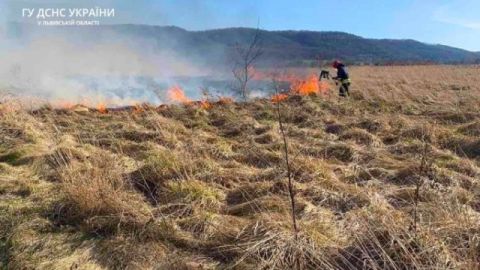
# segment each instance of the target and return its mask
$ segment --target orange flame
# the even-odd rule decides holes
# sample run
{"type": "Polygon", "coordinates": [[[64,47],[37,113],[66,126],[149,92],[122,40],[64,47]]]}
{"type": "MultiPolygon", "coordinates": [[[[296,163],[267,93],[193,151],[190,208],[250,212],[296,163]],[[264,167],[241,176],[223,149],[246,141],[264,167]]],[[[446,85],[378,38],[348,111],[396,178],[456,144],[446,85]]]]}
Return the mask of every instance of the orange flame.
{"type": "Polygon", "coordinates": [[[293,94],[305,95],[316,94],[325,94],[329,89],[329,85],[327,81],[318,81],[318,75],[314,73],[310,73],[309,75],[305,76],[300,75],[294,72],[281,73],[271,72],[267,72],[259,70],[256,70],[252,68],[251,71],[253,75],[253,79],[258,80],[269,80],[273,79],[278,82],[286,82],[290,84],[290,92],[293,94]]]}
{"type": "Polygon", "coordinates": [[[99,112],[103,114],[107,113],[107,109],[105,104],[103,103],[99,103],[98,102],[97,107],[98,112],[99,112]]]}
{"type": "Polygon", "coordinates": [[[304,95],[317,94],[324,92],[328,89],[328,85],[324,82],[320,82],[315,74],[310,74],[306,79],[302,80],[300,80],[296,79],[292,81],[291,87],[291,91],[296,94],[304,95]]]}
{"type": "Polygon", "coordinates": [[[200,103],[200,108],[207,110],[211,108],[212,108],[212,104],[207,100],[201,100],[200,103]]]}
{"type": "Polygon", "coordinates": [[[285,100],[288,98],[288,94],[282,93],[278,94],[277,94],[273,96],[272,96],[271,100],[273,103],[277,103],[285,100]]]}
{"type": "Polygon", "coordinates": [[[290,89],[289,93],[282,93],[272,96],[271,100],[273,103],[277,103],[287,99],[289,94],[303,95],[320,94],[326,94],[329,89],[329,84],[325,81],[319,81],[316,75],[312,73],[305,78],[300,77],[294,74],[284,74],[280,76],[276,76],[275,78],[277,81],[286,82],[290,83],[290,89]]]}
{"type": "Polygon", "coordinates": [[[186,104],[191,103],[191,100],[187,97],[186,96],[183,90],[178,86],[174,86],[169,89],[168,88],[167,95],[169,100],[173,102],[177,102],[186,104]]]}

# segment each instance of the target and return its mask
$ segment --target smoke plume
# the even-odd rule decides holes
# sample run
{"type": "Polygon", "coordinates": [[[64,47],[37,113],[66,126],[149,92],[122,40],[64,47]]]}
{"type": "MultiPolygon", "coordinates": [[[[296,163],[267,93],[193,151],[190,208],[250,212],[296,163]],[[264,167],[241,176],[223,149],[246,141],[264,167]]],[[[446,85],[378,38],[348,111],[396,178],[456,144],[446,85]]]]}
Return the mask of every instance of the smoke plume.
{"type": "MultiPolygon", "coordinates": [[[[155,104],[164,103],[166,90],[173,85],[182,84],[180,81],[185,78],[203,78],[211,73],[212,67],[194,57],[189,58],[174,48],[179,46],[176,40],[157,40],[117,33],[113,31],[91,27],[82,27],[91,29],[79,29],[80,27],[43,27],[32,25],[14,25],[0,28],[0,38],[5,41],[0,45],[0,89],[19,96],[40,99],[50,102],[93,103],[101,102],[111,106],[117,106],[143,102],[155,104]]],[[[188,95],[193,97],[200,96],[201,80],[188,80],[187,88],[188,95]]]]}

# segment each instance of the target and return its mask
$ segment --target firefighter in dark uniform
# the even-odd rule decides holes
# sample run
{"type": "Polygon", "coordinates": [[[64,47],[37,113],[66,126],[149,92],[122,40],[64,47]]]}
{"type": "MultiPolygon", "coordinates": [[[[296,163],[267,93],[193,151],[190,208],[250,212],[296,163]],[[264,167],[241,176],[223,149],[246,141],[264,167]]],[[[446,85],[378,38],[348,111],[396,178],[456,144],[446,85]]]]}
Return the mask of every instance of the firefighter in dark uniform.
{"type": "Polygon", "coordinates": [[[340,86],[339,91],[339,95],[343,97],[345,97],[349,95],[349,89],[351,82],[349,76],[348,71],[345,65],[336,59],[332,64],[333,68],[337,69],[337,76],[332,78],[332,79],[336,80],[336,84],[340,86]]]}

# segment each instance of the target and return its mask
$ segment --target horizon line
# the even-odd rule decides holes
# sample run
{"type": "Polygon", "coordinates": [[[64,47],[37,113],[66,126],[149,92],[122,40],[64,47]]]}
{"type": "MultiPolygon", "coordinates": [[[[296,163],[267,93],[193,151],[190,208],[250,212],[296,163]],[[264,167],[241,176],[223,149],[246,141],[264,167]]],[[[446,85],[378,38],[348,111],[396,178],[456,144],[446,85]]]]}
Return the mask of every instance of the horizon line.
{"type": "MultiPolygon", "coordinates": [[[[476,53],[480,53],[480,51],[475,51],[444,44],[438,43],[431,43],[425,42],[411,38],[374,38],[366,37],[359,35],[343,31],[333,30],[328,30],[324,31],[318,30],[309,30],[305,29],[301,30],[286,29],[282,30],[272,30],[260,28],[243,26],[229,26],[217,28],[213,28],[198,30],[193,30],[182,27],[175,25],[165,25],[142,23],[105,23],[100,25],[88,26],[82,26],[85,27],[91,27],[114,26],[126,26],[131,25],[136,26],[159,27],[169,27],[178,28],[188,32],[204,32],[221,30],[236,29],[249,29],[254,30],[259,29],[260,31],[271,32],[302,32],[325,33],[339,33],[351,35],[359,38],[373,40],[380,40],[403,41],[413,41],[428,45],[441,46],[462,50],[467,52],[476,53]]],[[[17,21],[8,21],[7,24],[10,23],[27,24],[25,25],[39,26],[34,23],[17,21]]],[[[48,26],[51,27],[73,27],[71,26],[48,26]]],[[[83,27],[81,26],[72,26],[75,27],[83,27]]]]}

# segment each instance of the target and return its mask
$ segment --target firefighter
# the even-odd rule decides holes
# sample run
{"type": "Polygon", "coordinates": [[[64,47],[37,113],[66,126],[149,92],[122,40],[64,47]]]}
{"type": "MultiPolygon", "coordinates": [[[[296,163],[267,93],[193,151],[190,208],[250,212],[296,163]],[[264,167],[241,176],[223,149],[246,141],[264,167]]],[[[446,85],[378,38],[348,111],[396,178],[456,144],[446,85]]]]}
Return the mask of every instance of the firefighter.
{"type": "Polygon", "coordinates": [[[345,97],[349,95],[349,89],[351,82],[349,78],[349,75],[346,67],[344,64],[337,60],[336,60],[332,63],[333,68],[337,69],[337,76],[332,78],[332,79],[336,80],[336,85],[340,85],[339,91],[339,95],[343,97],[345,97]]]}

